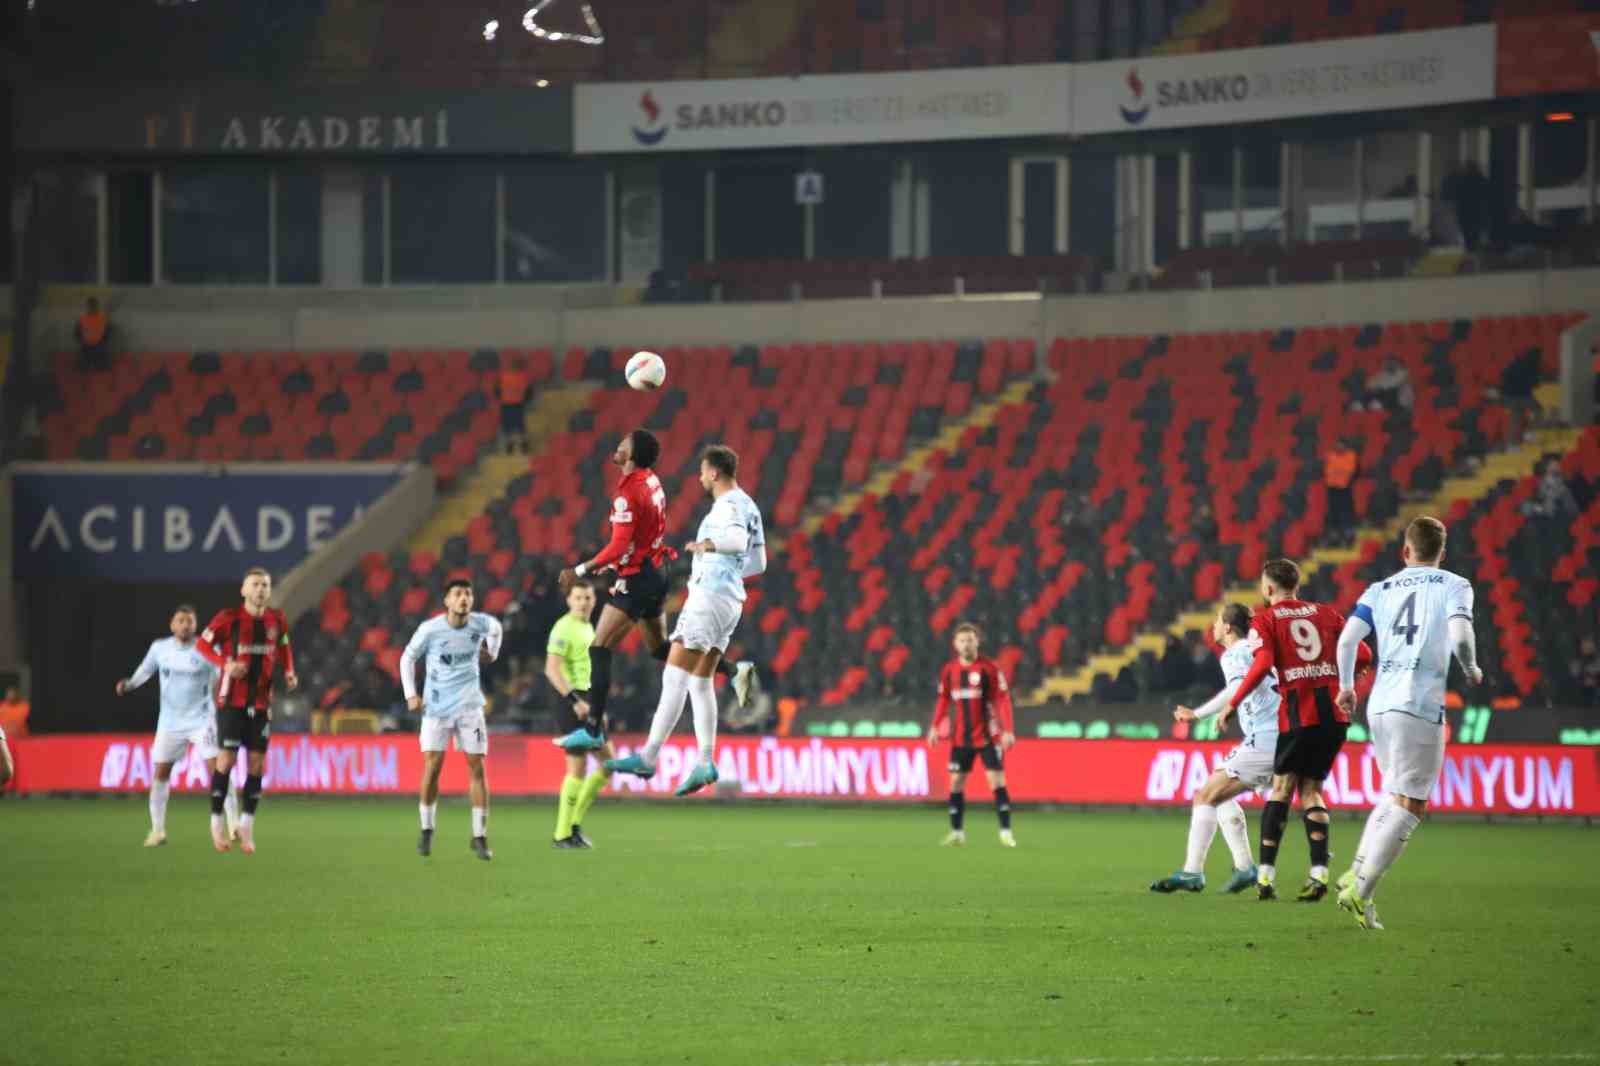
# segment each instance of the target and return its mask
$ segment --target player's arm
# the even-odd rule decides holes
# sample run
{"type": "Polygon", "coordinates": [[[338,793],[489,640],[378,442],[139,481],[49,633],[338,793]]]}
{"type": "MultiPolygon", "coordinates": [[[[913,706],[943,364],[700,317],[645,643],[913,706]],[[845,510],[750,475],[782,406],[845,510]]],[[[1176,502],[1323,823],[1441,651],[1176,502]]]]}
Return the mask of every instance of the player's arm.
{"type": "Polygon", "coordinates": [[[143,685],[155,674],[158,668],[157,657],[157,642],[153,642],[134,673],[128,678],[118,680],[115,687],[116,694],[120,696],[143,685]]]}
{"type": "Polygon", "coordinates": [[[749,531],[739,520],[731,505],[719,504],[713,506],[711,514],[711,537],[688,544],[687,550],[696,554],[707,552],[722,554],[737,554],[745,552],[749,546],[749,531]]]}
{"type": "Polygon", "coordinates": [[[1231,697],[1237,686],[1233,685],[1226,685],[1197,709],[1180,705],[1174,709],[1174,719],[1180,721],[1188,721],[1201,720],[1215,716],[1227,706],[1231,697]]]}
{"type": "Polygon", "coordinates": [[[490,618],[488,631],[481,646],[480,656],[482,661],[493,662],[498,659],[503,639],[503,627],[497,619],[490,618]]]}
{"type": "Polygon", "coordinates": [[[247,667],[242,663],[227,657],[217,646],[228,623],[229,610],[218,613],[202,633],[196,643],[196,649],[202,656],[234,680],[242,679],[248,672],[247,667]]]}
{"type": "Polygon", "coordinates": [[[427,639],[420,626],[402,652],[399,664],[399,670],[402,689],[408,710],[415,712],[421,709],[422,700],[416,686],[416,667],[419,660],[425,655],[427,639]]]}
{"type": "Polygon", "coordinates": [[[940,677],[937,694],[937,699],[932,721],[926,740],[930,746],[940,739],[948,735],[949,703],[950,696],[946,680],[946,673],[942,671],[940,677]]]}
{"type": "Polygon", "coordinates": [[[553,633],[548,643],[544,674],[547,680],[558,693],[573,709],[579,718],[586,718],[589,712],[589,705],[579,697],[571,681],[567,676],[563,657],[566,651],[566,639],[553,633]]]}
{"type": "Polygon", "coordinates": [[[292,645],[285,616],[283,630],[279,641],[283,664],[286,684],[289,690],[294,692],[298,687],[298,677],[295,669],[292,645]]]}
{"type": "Polygon", "coordinates": [[[1449,632],[1453,650],[1467,677],[1475,684],[1482,684],[1483,673],[1476,660],[1475,632],[1473,626],[1474,590],[1469,582],[1461,579],[1454,588],[1447,606],[1449,632]]]}
{"type": "Polygon", "coordinates": [[[1015,743],[1013,705],[1007,681],[1003,672],[995,670],[996,682],[995,696],[992,702],[996,720],[1000,730],[1000,746],[1002,751],[1009,750],[1015,743]]]}
{"type": "Polygon", "coordinates": [[[1336,661],[1339,678],[1339,690],[1336,696],[1336,703],[1347,713],[1353,713],[1356,705],[1355,678],[1358,669],[1363,663],[1362,654],[1369,663],[1373,655],[1365,642],[1367,636],[1373,632],[1371,608],[1363,601],[1345,622],[1336,646],[1336,661]]]}
{"type": "Polygon", "coordinates": [[[1254,691],[1271,672],[1275,664],[1275,654],[1269,626],[1257,619],[1252,624],[1252,634],[1258,641],[1250,667],[1228,699],[1218,718],[1218,730],[1226,730],[1232,715],[1247,696],[1254,691]]]}
{"type": "Polygon", "coordinates": [[[626,552],[633,538],[635,522],[630,503],[622,495],[615,498],[611,517],[612,533],[610,541],[596,556],[571,568],[562,571],[558,579],[563,596],[568,593],[576,579],[590,573],[605,569],[620,560],[626,552]]]}

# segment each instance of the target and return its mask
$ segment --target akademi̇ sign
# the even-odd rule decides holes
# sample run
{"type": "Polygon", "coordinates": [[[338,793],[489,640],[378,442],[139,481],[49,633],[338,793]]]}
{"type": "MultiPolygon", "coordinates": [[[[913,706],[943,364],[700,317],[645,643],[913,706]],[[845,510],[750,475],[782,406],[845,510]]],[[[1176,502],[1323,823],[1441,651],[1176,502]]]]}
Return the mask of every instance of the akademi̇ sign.
{"type": "MultiPolygon", "coordinates": [[[[718,744],[719,792],[749,798],[921,802],[943,799],[949,784],[942,751],[915,741],[725,737],[718,744]]],[[[1149,741],[1052,741],[1022,740],[1007,758],[1008,787],[1017,802],[1099,805],[1185,806],[1230,748],[1230,744],[1149,741]]],[[[1438,812],[1600,816],[1600,749],[1528,745],[1452,745],[1429,808],[1438,812]]],[[[268,752],[265,785],[270,792],[409,795],[415,788],[423,765],[415,736],[345,737],[278,735],[268,752]]],[[[16,789],[25,792],[139,792],[149,788],[152,770],[149,735],[76,735],[17,738],[11,741],[17,764],[16,789]]],[[[493,790],[500,795],[556,795],[565,767],[545,736],[492,735],[488,759],[493,790]]],[[[1370,746],[1351,744],[1341,753],[1325,788],[1333,807],[1365,809],[1385,795],[1370,746]]],[[[659,773],[648,782],[619,774],[607,793],[666,798],[695,765],[695,745],[679,741],[662,748],[659,773]]],[[[210,771],[191,757],[174,769],[173,786],[178,791],[205,792],[210,771]]],[[[448,794],[464,794],[469,784],[462,760],[447,759],[441,787],[448,794]]],[[[980,800],[989,794],[980,774],[967,785],[969,795],[980,800]]],[[[623,753],[640,741],[636,736],[618,744],[623,753]]]]}
{"type": "Polygon", "coordinates": [[[575,91],[575,145],[578,153],[663,151],[965,139],[1066,133],[1071,116],[1069,68],[1067,63],[898,73],[643,83],[582,84],[575,91]]]}
{"type": "Polygon", "coordinates": [[[1496,30],[1492,24],[1454,29],[1379,35],[1307,44],[1073,65],[1071,131],[1076,135],[1260,121],[1349,112],[1408,109],[1494,98],[1496,30]]]}

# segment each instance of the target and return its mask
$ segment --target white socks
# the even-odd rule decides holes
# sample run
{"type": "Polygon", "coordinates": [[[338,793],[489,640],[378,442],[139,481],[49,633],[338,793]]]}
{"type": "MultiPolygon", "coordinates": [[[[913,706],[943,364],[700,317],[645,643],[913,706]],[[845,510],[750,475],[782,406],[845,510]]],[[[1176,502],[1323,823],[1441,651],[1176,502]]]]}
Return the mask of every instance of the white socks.
{"type": "Polygon", "coordinates": [[[487,808],[474,806],[472,810],[472,837],[486,837],[487,808]]]}
{"type": "Polygon", "coordinates": [[[254,814],[248,812],[241,815],[239,819],[239,825],[241,829],[248,829],[253,827],[254,814]]]}
{"type": "Polygon", "coordinates": [[[1220,829],[1231,853],[1234,870],[1249,870],[1254,863],[1249,843],[1247,821],[1244,811],[1236,799],[1231,799],[1217,805],[1216,812],[1220,829]]]}
{"type": "Polygon", "coordinates": [[[1218,826],[1218,808],[1213,805],[1196,803],[1192,808],[1191,822],[1186,857],[1183,869],[1185,873],[1204,874],[1205,860],[1218,826]]]}
{"type": "Polygon", "coordinates": [[[152,830],[164,833],[167,807],[170,793],[170,781],[162,781],[158,779],[152,782],[149,798],[149,808],[152,830]]]}
{"type": "Polygon", "coordinates": [[[434,830],[436,825],[437,801],[430,803],[419,803],[419,813],[422,830],[434,830]]]}
{"type": "Polygon", "coordinates": [[[663,670],[661,695],[651,726],[648,740],[641,754],[642,761],[648,766],[654,767],[658,752],[677,725],[689,693],[690,675],[681,668],[668,664],[663,670]]]}
{"type": "Polygon", "coordinates": [[[240,803],[238,786],[230,779],[230,786],[224,802],[224,813],[231,822],[238,823],[240,815],[240,803]]]}
{"type": "Polygon", "coordinates": [[[718,704],[712,677],[690,676],[688,683],[689,698],[692,708],[694,730],[699,751],[699,759],[702,764],[710,764],[713,760],[718,721],[718,704]]]}
{"type": "Polygon", "coordinates": [[[1372,901],[1378,885],[1388,868],[1397,860],[1420,820],[1415,814],[1387,800],[1373,811],[1363,836],[1362,854],[1358,857],[1356,870],[1357,876],[1355,894],[1363,900],[1372,901]]]}

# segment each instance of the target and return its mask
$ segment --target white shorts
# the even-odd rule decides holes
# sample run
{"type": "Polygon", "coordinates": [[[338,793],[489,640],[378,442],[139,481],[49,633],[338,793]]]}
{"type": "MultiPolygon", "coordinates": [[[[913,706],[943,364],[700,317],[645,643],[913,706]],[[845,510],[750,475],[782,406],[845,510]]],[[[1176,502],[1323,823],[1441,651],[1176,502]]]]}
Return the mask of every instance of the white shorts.
{"type": "Polygon", "coordinates": [[[1427,801],[1441,773],[1445,751],[1445,731],[1443,723],[1431,723],[1406,713],[1393,711],[1369,715],[1372,746],[1379,768],[1384,791],[1419,801],[1427,801]]]}
{"type": "Polygon", "coordinates": [[[1274,774],[1274,752],[1258,750],[1241,745],[1232,750],[1222,764],[1221,768],[1229,777],[1240,781],[1252,790],[1263,791],[1270,785],[1274,774]]]}
{"type": "Polygon", "coordinates": [[[681,643],[686,649],[699,652],[726,650],[741,617],[743,605],[740,601],[695,589],[691,589],[670,639],[675,643],[681,643]]]}
{"type": "Polygon", "coordinates": [[[420,747],[423,752],[445,752],[449,750],[450,737],[454,737],[457,752],[472,755],[484,755],[487,751],[487,734],[485,717],[481,710],[462,714],[452,720],[428,716],[423,717],[420,733],[420,747]]]}
{"type": "Polygon", "coordinates": [[[152,747],[151,759],[156,763],[175,764],[181,761],[192,744],[202,759],[209,760],[219,755],[216,725],[214,719],[204,725],[185,729],[157,732],[152,747]]]}

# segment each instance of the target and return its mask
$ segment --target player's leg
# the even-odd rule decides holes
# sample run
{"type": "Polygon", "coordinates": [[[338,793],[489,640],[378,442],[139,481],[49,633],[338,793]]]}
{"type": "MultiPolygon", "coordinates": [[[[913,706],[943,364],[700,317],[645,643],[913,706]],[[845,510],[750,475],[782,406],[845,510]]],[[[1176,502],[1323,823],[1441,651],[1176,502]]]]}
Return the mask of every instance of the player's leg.
{"type": "Polygon", "coordinates": [[[990,745],[980,750],[979,754],[985,767],[986,778],[994,798],[995,809],[999,827],[999,839],[1002,847],[1015,847],[1016,843],[1011,827],[1012,809],[1003,762],[1003,755],[997,745],[990,745]]]}
{"type": "Polygon", "coordinates": [[[424,717],[421,732],[421,748],[423,756],[423,767],[419,787],[419,815],[421,827],[418,845],[418,853],[427,858],[431,853],[431,843],[436,828],[439,782],[448,740],[440,735],[437,719],[424,717]]]}
{"type": "Polygon", "coordinates": [[[1190,826],[1184,864],[1180,870],[1151,884],[1149,890],[1161,893],[1181,891],[1199,892],[1205,888],[1204,869],[1207,855],[1219,825],[1219,805],[1245,790],[1241,782],[1229,777],[1220,767],[1207,779],[1192,801],[1190,826]]]}
{"type": "Polygon", "coordinates": [[[630,773],[647,779],[654,776],[658,753],[676,726],[688,699],[688,671],[670,662],[663,670],[661,692],[645,746],[639,752],[620,758],[606,760],[602,765],[606,770],[630,773]]]}
{"type": "Polygon", "coordinates": [[[597,757],[600,761],[600,766],[583,780],[573,817],[572,830],[572,839],[581,848],[588,848],[593,846],[581,830],[581,825],[598,796],[604,789],[612,777],[612,771],[605,768],[605,763],[613,759],[615,754],[611,745],[608,741],[597,753],[597,757]]]}
{"type": "Polygon", "coordinates": [[[1384,728],[1389,737],[1388,764],[1392,773],[1383,780],[1392,794],[1374,810],[1362,855],[1358,860],[1355,883],[1340,894],[1339,904],[1355,913],[1358,923],[1369,929],[1381,929],[1374,902],[1378,884],[1403,851],[1426,813],[1427,801],[1442,769],[1445,743],[1443,723],[1431,723],[1400,713],[1392,712],[1374,717],[1385,719],[1384,728]]]}
{"type": "Polygon", "coordinates": [[[472,838],[471,849],[481,860],[490,861],[494,855],[487,842],[487,821],[489,805],[489,796],[484,753],[470,753],[465,754],[470,780],[470,796],[472,808],[472,838]]]}
{"type": "Polygon", "coordinates": [[[1331,820],[1322,792],[1321,781],[1301,779],[1298,792],[1310,858],[1310,867],[1308,878],[1297,899],[1301,902],[1318,902],[1328,891],[1331,838],[1331,820]]]}
{"type": "Polygon", "coordinates": [[[223,707],[216,712],[219,748],[213,767],[209,792],[211,811],[211,829],[214,847],[219,851],[228,851],[231,846],[224,816],[225,803],[230,789],[230,780],[238,752],[245,742],[245,713],[237,708],[223,707]]]}
{"type": "MultiPolygon", "coordinates": [[[[1297,784],[1297,778],[1291,773],[1279,772],[1274,775],[1268,800],[1263,809],[1260,833],[1260,860],[1258,866],[1258,898],[1262,900],[1275,900],[1275,864],[1283,832],[1287,825],[1289,805],[1297,784]]],[[[1280,736],[1279,765],[1282,766],[1283,738],[1280,736]]]]}
{"type": "Polygon", "coordinates": [[[560,848],[570,848],[576,846],[571,837],[580,795],[584,784],[587,753],[569,753],[565,755],[566,772],[559,791],[556,824],[552,841],[553,846],[560,848]]]}
{"type": "Polygon", "coordinates": [[[170,761],[156,761],[149,796],[150,829],[144,843],[147,848],[166,844],[165,822],[170,792],[170,778],[174,763],[170,761]]]}
{"type": "Polygon", "coordinates": [[[588,702],[591,709],[588,721],[600,725],[604,723],[610,688],[613,651],[624,639],[636,620],[621,606],[615,600],[603,606],[589,650],[591,673],[588,702]]]}
{"type": "MultiPolygon", "coordinates": [[[[1379,772],[1379,779],[1387,784],[1394,779],[1389,757],[1388,741],[1391,733],[1386,728],[1386,722],[1394,715],[1381,713],[1372,714],[1369,707],[1368,719],[1372,752],[1379,772]]],[[[1355,850],[1350,868],[1338,879],[1337,886],[1340,891],[1341,906],[1346,889],[1352,890],[1364,857],[1370,850],[1374,828],[1378,815],[1387,802],[1387,797],[1382,797],[1370,812],[1355,850]]]]}
{"type": "Polygon", "coordinates": [[[950,828],[942,842],[942,846],[961,846],[965,844],[964,820],[965,810],[965,783],[975,761],[976,749],[969,747],[951,746],[948,769],[950,777],[948,812],[950,828]]]}
{"type": "MultiPolygon", "coordinates": [[[[268,737],[262,721],[262,729],[256,731],[247,742],[251,745],[246,754],[246,779],[241,799],[241,813],[238,826],[241,850],[247,854],[253,854],[255,847],[253,839],[253,829],[255,817],[260,801],[268,737]]],[[[258,722],[264,716],[258,715],[258,722]]]]}
{"type": "Polygon", "coordinates": [[[697,745],[697,761],[695,767],[675,792],[678,796],[686,796],[716,782],[719,776],[715,764],[715,743],[718,720],[718,705],[713,679],[721,654],[720,648],[712,647],[702,652],[675,643],[668,663],[678,665],[688,672],[688,693],[697,745]]]}

